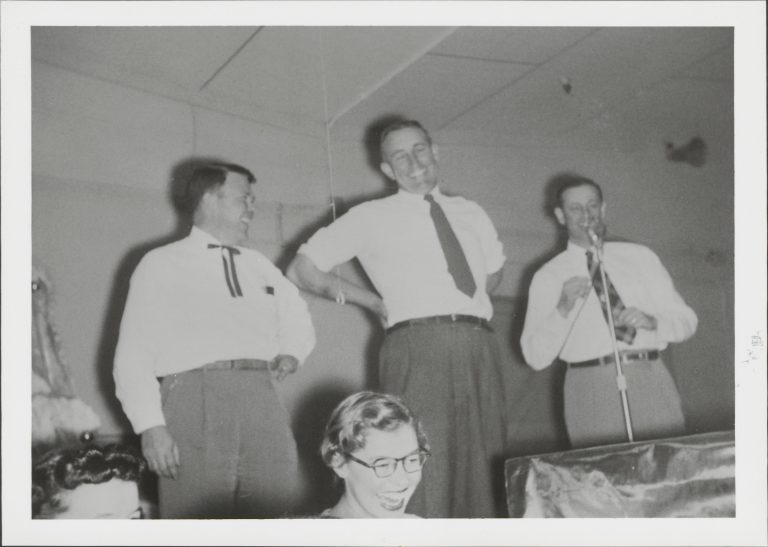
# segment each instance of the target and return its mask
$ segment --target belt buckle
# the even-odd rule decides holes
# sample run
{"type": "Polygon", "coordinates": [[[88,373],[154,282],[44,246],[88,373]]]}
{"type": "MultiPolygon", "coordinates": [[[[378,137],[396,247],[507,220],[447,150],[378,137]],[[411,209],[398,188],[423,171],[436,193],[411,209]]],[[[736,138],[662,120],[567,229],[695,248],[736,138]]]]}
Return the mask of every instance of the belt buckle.
{"type": "Polygon", "coordinates": [[[457,314],[450,314],[449,316],[450,318],[453,323],[457,322],[457,314]]]}

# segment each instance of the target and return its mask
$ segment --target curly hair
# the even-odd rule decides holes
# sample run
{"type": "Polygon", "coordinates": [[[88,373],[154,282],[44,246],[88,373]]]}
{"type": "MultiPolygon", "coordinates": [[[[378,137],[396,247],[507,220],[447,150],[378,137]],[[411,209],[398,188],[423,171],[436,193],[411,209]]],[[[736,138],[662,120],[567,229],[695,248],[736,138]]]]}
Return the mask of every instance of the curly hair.
{"type": "Polygon", "coordinates": [[[61,504],[61,494],[66,491],[71,491],[84,484],[102,484],[114,479],[138,483],[146,467],[145,461],[134,448],[118,445],[110,445],[105,447],[92,446],[53,450],[45,454],[34,464],[32,472],[32,518],[50,518],[65,509],[61,504]]]}
{"type": "Polygon", "coordinates": [[[349,396],[336,407],[329,418],[320,450],[323,461],[331,468],[336,455],[344,456],[365,447],[367,431],[372,428],[383,431],[392,431],[403,425],[411,425],[415,430],[420,450],[429,451],[429,444],[420,421],[397,396],[367,391],[362,391],[349,396]]]}

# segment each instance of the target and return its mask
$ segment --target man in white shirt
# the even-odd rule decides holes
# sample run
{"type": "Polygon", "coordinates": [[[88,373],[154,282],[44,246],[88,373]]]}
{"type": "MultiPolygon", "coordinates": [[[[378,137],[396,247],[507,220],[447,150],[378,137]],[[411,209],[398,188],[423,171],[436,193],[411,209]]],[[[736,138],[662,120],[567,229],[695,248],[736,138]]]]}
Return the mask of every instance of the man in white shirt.
{"type": "Polygon", "coordinates": [[[400,395],[422,421],[431,442],[433,455],[423,471],[423,479],[407,510],[423,517],[494,517],[503,513],[503,476],[492,476],[491,461],[503,454],[505,439],[504,406],[499,348],[488,323],[493,311],[489,294],[500,282],[505,257],[497,233],[484,210],[472,201],[443,194],[438,187],[437,149],[426,130],[416,121],[402,121],[389,126],[381,133],[382,172],[399,186],[397,194],[360,204],[328,226],[319,230],[301,247],[287,274],[304,289],[341,303],[354,303],[373,312],[389,328],[380,353],[379,390],[400,395]],[[333,267],[357,257],[378,292],[374,292],[331,273],[333,267]]]}
{"type": "Polygon", "coordinates": [[[194,216],[190,236],[146,253],[133,274],[120,330],[114,365],[115,390],[136,433],[141,435],[142,449],[151,470],[159,474],[160,518],[209,518],[278,516],[289,510],[298,476],[296,448],[287,413],[273,383],[294,372],[314,347],[315,335],[307,307],[297,290],[270,261],[256,251],[245,247],[253,211],[254,177],[248,169],[234,164],[209,163],[196,167],[187,182],[184,206],[194,216]]]}
{"type": "Polygon", "coordinates": [[[606,231],[604,202],[601,188],[592,180],[578,175],[566,174],[559,177],[558,201],[554,211],[557,220],[569,232],[567,248],[541,268],[532,280],[521,344],[525,359],[532,368],[540,370],[550,365],[558,357],[567,363],[564,391],[564,410],[567,430],[572,446],[579,447],[625,442],[628,438],[624,408],[618,388],[613,341],[609,320],[613,319],[621,364],[626,381],[629,419],[635,440],[660,438],[684,434],[685,427],[680,398],[672,378],[659,354],[671,342],[681,342],[691,337],[697,328],[697,316],[677,292],[668,273],[656,255],[648,247],[628,242],[603,242],[606,231]],[[609,289],[605,292],[597,258],[600,250],[603,257],[609,289]],[[609,297],[613,311],[609,319],[607,307],[602,307],[598,294],[609,297]]]}

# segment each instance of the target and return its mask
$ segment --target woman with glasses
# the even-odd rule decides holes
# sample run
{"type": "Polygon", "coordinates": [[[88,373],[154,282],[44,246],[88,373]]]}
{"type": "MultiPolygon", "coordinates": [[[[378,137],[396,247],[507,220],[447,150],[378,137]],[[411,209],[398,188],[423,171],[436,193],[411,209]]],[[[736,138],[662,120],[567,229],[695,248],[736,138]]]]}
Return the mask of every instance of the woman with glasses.
{"type": "Polygon", "coordinates": [[[326,427],[321,449],[323,460],[344,482],[344,491],[336,505],[322,513],[321,517],[344,518],[416,518],[405,512],[406,506],[421,479],[422,469],[429,455],[429,444],[419,421],[397,397],[367,391],[363,391],[350,396],[340,403],[333,412],[326,427]]]}

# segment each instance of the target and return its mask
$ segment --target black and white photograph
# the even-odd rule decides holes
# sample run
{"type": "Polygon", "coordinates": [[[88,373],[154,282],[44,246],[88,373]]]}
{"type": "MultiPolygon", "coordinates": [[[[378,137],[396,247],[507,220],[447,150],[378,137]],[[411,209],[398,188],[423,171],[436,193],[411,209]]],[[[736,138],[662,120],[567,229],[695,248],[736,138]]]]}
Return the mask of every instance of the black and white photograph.
{"type": "Polygon", "coordinates": [[[3,2],[2,7],[2,317],[3,543],[23,545],[765,545],[766,530],[766,95],[765,4],[758,2],[3,2]]]}

